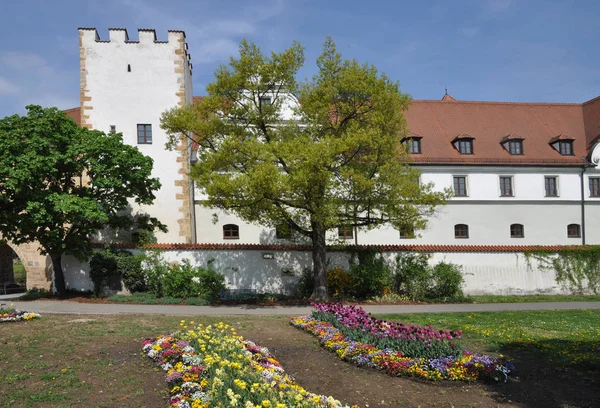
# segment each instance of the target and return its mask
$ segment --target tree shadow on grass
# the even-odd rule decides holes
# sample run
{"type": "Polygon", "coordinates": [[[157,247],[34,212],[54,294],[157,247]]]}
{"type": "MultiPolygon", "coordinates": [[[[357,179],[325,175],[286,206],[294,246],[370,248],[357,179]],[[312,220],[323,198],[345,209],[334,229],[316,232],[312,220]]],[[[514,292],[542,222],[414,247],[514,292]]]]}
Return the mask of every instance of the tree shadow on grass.
{"type": "Polygon", "coordinates": [[[583,407],[600,407],[600,338],[596,341],[579,341],[552,339],[526,342],[510,342],[504,343],[494,350],[505,355],[511,359],[517,371],[505,384],[488,384],[489,389],[495,398],[500,402],[510,401],[524,407],[546,407],[550,408],[583,407]]]}

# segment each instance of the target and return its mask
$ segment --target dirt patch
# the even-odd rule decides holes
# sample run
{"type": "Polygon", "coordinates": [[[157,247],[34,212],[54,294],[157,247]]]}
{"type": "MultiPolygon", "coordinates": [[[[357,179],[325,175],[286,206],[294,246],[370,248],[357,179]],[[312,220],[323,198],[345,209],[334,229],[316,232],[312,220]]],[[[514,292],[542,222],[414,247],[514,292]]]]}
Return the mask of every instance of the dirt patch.
{"type": "Polygon", "coordinates": [[[579,378],[548,371],[535,356],[518,356],[517,364],[521,369],[519,375],[509,379],[507,383],[488,383],[429,382],[411,378],[391,377],[377,370],[356,367],[339,359],[337,355],[320,347],[316,338],[289,325],[277,324],[265,324],[248,329],[239,330],[240,334],[257,343],[269,348],[290,375],[295,377],[299,384],[312,392],[333,396],[349,404],[356,404],[362,407],[555,407],[594,407],[600,397],[600,386],[589,377],[585,383],[579,378]]]}

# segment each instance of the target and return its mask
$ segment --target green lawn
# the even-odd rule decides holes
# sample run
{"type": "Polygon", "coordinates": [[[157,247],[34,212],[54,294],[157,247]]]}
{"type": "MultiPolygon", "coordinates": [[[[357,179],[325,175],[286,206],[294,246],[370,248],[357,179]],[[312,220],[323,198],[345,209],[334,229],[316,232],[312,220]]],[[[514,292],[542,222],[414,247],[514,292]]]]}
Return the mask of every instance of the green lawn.
{"type": "Polygon", "coordinates": [[[491,352],[513,355],[516,359],[533,357],[542,359],[557,367],[571,367],[594,372],[600,375],[600,310],[573,310],[569,311],[529,311],[507,312],[462,313],[386,315],[381,318],[415,324],[426,325],[463,331],[464,344],[469,348],[491,352]]]}
{"type": "Polygon", "coordinates": [[[13,263],[14,279],[15,283],[23,285],[25,285],[26,281],[26,272],[24,267],[22,263],[20,262],[16,262],[18,263],[13,263]]]}
{"type": "Polygon", "coordinates": [[[499,296],[493,295],[485,295],[481,296],[468,296],[475,303],[517,303],[540,302],[566,302],[589,301],[600,301],[600,295],[526,295],[522,296],[512,295],[499,296]]]}

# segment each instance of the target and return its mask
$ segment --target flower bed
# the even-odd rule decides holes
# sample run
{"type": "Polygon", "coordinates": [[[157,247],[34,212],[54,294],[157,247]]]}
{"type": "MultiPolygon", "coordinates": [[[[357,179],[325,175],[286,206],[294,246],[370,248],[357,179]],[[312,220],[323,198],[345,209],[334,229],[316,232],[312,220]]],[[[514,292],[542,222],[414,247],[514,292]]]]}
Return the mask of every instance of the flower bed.
{"type": "Polygon", "coordinates": [[[302,316],[291,319],[291,324],[318,337],[321,345],[334,352],[342,359],[361,366],[365,366],[382,370],[393,376],[412,376],[432,380],[449,380],[472,381],[480,379],[506,380],[509,374],[514,371],[512,364],[501,357],[497,358],[485,355],[471,353],[458,347],[453,340],[460,336],[460,332],[441,331],[437,332],[430,327],[404,325],[372,318],[360,308],[329,304],[313,304],[317,311],[311,316],[302,316]],[[437,347],[435,342],[451,344],[455,344],[451,355],[440,354],[433,356],[432,351],[449,349],[445,346],[437,347]],[[379,347],[361,339],[375,339],[381,344],[387,344],[387,347],[379,347]],[[419,353],[425,353],[431,357],[422,357],[411,355],[415,350],[419,353]],[[353,334],[359,335],[360,339],[352,338],[353,334]],[[402,347],[409,345],[406,349],[402,347]]]}
{"type": "MultiPolygon", "coordinates": [[[[283,369],[266,348],[259,346],[236,335],[235,330],[220,322],[218,325],[204,327],[199,324],[195,330],[184,330],[172,335],[144,340],[142,350],[166,371],[166,378],[171,392],[170,407],[187,408],[234,406],[246,408],[274,408],[297,407],[332,408],[344,407],[340,402],[331,397],[313,394],[305,390],[294,382],[293,378],[286,374],[283,369]]],[[[187,329],[183,321],[182,326],[187,329]]]]}
{"type": "Polygon", "coordinates": [[[0,323],[5,322],[10,322],[25,321],[41,317],[42,316],[36,313],[16,310],[8,309],[0,309],[0,323]]]}

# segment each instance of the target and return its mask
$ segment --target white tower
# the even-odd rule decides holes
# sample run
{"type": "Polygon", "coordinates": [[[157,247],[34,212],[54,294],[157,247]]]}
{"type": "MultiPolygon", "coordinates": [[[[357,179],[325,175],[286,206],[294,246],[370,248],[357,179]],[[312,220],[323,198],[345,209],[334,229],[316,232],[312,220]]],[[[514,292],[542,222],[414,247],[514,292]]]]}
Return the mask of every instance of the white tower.
{"type": "Polygon", "coordinates": [[[158,243],[195,243],[195,227],[193,205],[193,190],[188,176],[191,145],[186,138],[182,139],[176,151],[166,151],[165,146],[167,135],[160,127],[160,115],[167,109],[192,104],[192,66],[183,31],[168,31],[168,41],[157,41],[154,29],[139,29],[139,41],[130,41],[126,29],[118,28],[109,29],[109,41],[101,40],[95,28],[79,28],[81,126],[108,132],[113,131],[122,132],[125,143],[138,147],[141,152],[154,160],[153,176],[159,178],[162,185],[152,206],[134,207],[155,217],[168,226],[168,233],[157,233],[158,243]]]}

